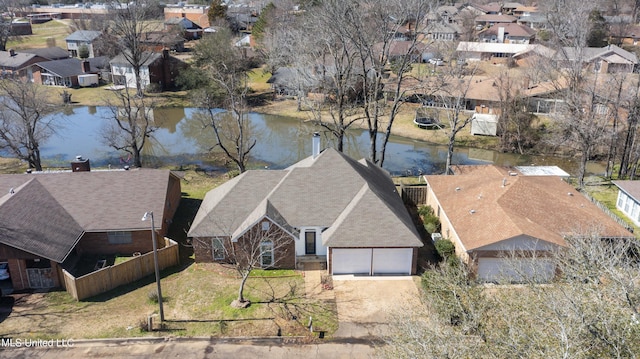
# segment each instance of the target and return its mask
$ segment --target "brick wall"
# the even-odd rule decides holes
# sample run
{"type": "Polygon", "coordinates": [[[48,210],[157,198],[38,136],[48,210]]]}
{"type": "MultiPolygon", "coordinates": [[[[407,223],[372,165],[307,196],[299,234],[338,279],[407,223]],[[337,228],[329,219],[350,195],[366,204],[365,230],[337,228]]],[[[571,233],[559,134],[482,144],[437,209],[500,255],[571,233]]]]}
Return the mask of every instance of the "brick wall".
{"type": "MultiPolygon", "coordinates": [[[[150,230],[146,231],[135,231],[131,232],[132,242],[127,244],[110,244],[106,232],[86,232],[83,236],[76,247],[76,249],[80,255],[85,254],[119,254],[130,255],[136,252],[145,253],[152,251],[153,247],[152,239],[150,230]]],[[[159,249],[164,247],[163,235],[157,234],[157,243],[159,249]]]]}

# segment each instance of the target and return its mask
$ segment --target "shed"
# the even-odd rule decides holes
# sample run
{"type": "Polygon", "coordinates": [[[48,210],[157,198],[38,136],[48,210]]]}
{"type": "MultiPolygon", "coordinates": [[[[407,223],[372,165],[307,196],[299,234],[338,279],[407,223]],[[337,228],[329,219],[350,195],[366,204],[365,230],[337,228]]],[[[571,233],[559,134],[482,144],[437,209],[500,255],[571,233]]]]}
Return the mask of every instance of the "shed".
{"type": "Polygon", "coordinates": [[[479,135],[496,136],[497,132],[498,116],[493,114],[482,114],[476,113],[472,116],[471,125],[471,135],[479,135]]]}

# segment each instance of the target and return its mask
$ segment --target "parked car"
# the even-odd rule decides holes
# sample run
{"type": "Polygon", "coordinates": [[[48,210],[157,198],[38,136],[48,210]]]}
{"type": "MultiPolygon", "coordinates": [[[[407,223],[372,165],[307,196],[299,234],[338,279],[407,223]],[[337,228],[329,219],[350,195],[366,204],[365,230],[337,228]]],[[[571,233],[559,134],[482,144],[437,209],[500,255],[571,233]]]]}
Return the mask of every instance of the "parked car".
{"type": "Polygon", "coordinates": [[[429,63],[438,66],[442,66],[444,65],[444,61],[442,59],[438,58],[431,58],[430,60],[429,58],[429,63]]]}

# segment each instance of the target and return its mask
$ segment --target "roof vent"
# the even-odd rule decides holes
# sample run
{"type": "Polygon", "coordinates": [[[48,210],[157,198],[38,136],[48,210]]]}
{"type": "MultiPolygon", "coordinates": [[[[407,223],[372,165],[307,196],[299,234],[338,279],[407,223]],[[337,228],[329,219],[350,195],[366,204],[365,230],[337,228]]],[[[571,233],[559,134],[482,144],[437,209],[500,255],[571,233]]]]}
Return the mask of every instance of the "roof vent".
{"type": "Polygon", "coordinates": [[[455,190],[455,191],[459,191],[462,189],[460,187],[456,187],[455,190]]]}
{"type": "Polygon", "coordinates": [[[469,212],[470,214],[474,214],[476,212],[475,209],[471,209],[469,212]]]}
{"type": "Polygon", "coordinates": [[[569,192],[568,193],[569,196],[573,196],[573,193],[569,192]]]}
{"type": "Polygon", "coordinates": [[[500,187],[505,187],[507,182],[507,179],[505,178],[503,178],[502,182],[502,186],[500,187]]]}
{"type": "Polygon", "coordinates": [[[14,188],[12,188],[14,187],[10,188],[9,193],[10,194],[14,194],[15,192],[14,188]]]}

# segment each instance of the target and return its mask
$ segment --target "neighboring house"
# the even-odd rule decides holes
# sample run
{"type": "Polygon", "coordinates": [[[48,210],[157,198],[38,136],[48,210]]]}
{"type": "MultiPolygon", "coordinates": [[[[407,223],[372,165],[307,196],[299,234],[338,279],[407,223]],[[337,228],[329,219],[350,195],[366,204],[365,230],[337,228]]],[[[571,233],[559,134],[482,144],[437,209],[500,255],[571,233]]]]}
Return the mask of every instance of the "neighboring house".
{"type": "Polygon", "coordinates": [[[610,31],[610,43],[621,45],[628,45],[637,46],[640,40],[640,25],[631,24],[627,23],[617,23],[609,25],[610,31]]]}
{"type": "Polygon", "coordinates": [[[79,86],[79,76],[92,74],[97,75],[104,71],[109,66],[109,61],[107,57],[93,57],[83,61],[76,58],[69,58],[38,63],[32,66],[33,77],[35,83],[51,86],[75,87],[79,86]]]}
{"type": "Polygon", "coordinates": [[[640,181],[622,180],[613,182],[618,188],[618,194],[616,204],[616,208],[625,214],[630,219],[631,219],[636,226],[640,226],[640,181]]]}
{"type": "Polygon", "coordinates": [[[191,21],[201,27],[204,28],[210,27],[211,25],[208,18],[208,11],[210,7],[205,5],[200,5],[186,4],[183,2],[176,4],[168,4],[164,6],[164,12],[165,20],[168,20],[172,18],[185,18],[191,21]]]}
{"type": "Polygon", "coordinates": [[[175,33],[163,32],[149,32],[142,34],[140,41],[147,51],[160,52],[166,49],[173,51],[180,52],[184,51],[185,38],[175,33]]]}
{"type": "Polygon", "coordinates": [[[453,176],[434,175],[424,176],[428,186],[427,203],[440,219],[442,238],[449,239],[454,243],[457,255],[468,265],[480,280],[492,282],[503,280],[518,282],[529,276],[540,281],[549,281],[555,274],[556,268],[547,258],[551,252],[567,246],[566,236],[585,235],[596,229],[601,237],[611,239],[634,238],[633,234],[629,232],[558,176],[526,176],[514,170],[489,165],[485,166],[461,166],[453,176]],[[513,254],[517,257],[511,259],[505,258],[513,254]]]}
{"type": "Polygon", "coordinates": [[[11,24],[10,27],[10,32],[12,36],[19,36],[32,35],[32,28],[31,24],[28,20],[21,18],[19,19],[14,19],[11,24]]]}
{"type": "Polygon", "coordinates": [[[242,246],[244,233],[250,233],[254,227],[276,225],[286,234],[287,249],[276,253],[264,250],[268,255],[261,265],[266,268],[300,268],[304,260],[317,258],[326,263],[329,274],[411,274],[416,273],[418,250],[423,244],[412,220],[388,173],[381,168],[365,159],[357,161],[331,148],[320,153],[320,139],[318,134],[314,138],[314,154],[283,170],[250,170],[208,192],[187,235],[193,239],[196,262],[226,261],[225,254],[220,248],[222,239],[230,239],[242,246]]]}
{"type": "Polygon", "coordinates": [[[33,79],[33,75],[31,69],[31,65],[43,61],[47,61],[47,59],[37,55],[29,53],[19,53],[12,49],[8,51],[0,51],[0,64],[1,76],[2,78],[7,77],[21,78],[25,80],[32,81],[33,79]]]}
{"type": "Polygon", "coordinates": [[[461,41],[458,45],[456,50],[459,57],[471,61],[491,60],[495,58],[509,58],[514,56],[515,54],[520,53],[533,46],[533,45],[524,44],[504,43],[471,42],[461,41]]]}
{"type": "Polygon", "coordinates": [[[512,15],[518,17],[519,20],[523,18],[526,18],[538,14],[538,8],[535,6],[519,6],[515,8],[514,8],[511,14],[512,15]]]}
{"type": "Polygon", "coordinates": [[[153,246],[149,222],[140,221],[146,211],[154,211],[159,246],[163,247],[164,238],[181,198],[180,180],[168,170],[141,169],[137,170],[90,171],[88,160],[79,159],[71,164],[74,172],[61,172],[0,175],[0,191],[4,194],[0,198],[0,262],[7,262],[14,290],[49,288],[63,286],[62,268],[72,272],[82,258],[116,254],[129,255],[150,252],[153,246]]]}
{"type": "MultiPolygon", "coordinates": [[[[157,84],[162,89],[172,89],[175,85],[175,81],[181,69],[185,67],[184,62],[170,55],[168,50],[163,50],[163,53],[144,53],[142,58],[146,59],[143,64],[140,70],[141,82],[143,89],[148,87],[151,84],[157,84]]],[[[109,61],[111,68],[112,80],[115,85],[125,85],[130,88],[136,88],[136,76],[132,66],[127,61],[124,55],[121,54],[109,61]]]]}
{"type": "Polygon", "coordinates": [[[40,48],[20,50],[16,51],[22,53],[33,54],[47,60],[58,60],[62,59],[69,58],[69,52],[59,47],[55,47],[40,48]]]}
{"type": "Polygon", "coordinates": [[[580,48],[564,47],[559,51],[556,52],[554,60],[556,61],[559,67],[564,67],[571,63],[578,61],[582,61],[590,70],[600,73],[633,73],[638,63],[638,59],[636,55],[621,48],[615,45],[608,45],[602,48],[596,48],[592,47],[580,48]]]}
{"type": "Polygon", "coordinates": [[[425,29],[426,33],[426,38],[435,41],[453,41],[457,40],[461,32],[458,25],[454,23],[432,23],[425,29]]]}
{"type": "Polygon", "coordinates": [[[492,26],[496,24],[503,24],[514,23],[518,20],[516,17],[509,15],[503,15],[499,14],[497,15],[490,14],[486,15],[481,15],[475,18],[476,29],[480,30],[481,28],[492,26]]]}
{"type": "Polygon", "coordinates": [[[78,51],[80,47],[84,45],[88,47],[89,53],[89,57],[94,57],[98,55],[96,49],[94,49],[94,44],[98,38],[102,36],[102,32],[98,31],[84,30],[78,30],[68,36],[65,40],[67,45],[67,49],[71,57],[78,57],[78,51]]]}
{"type": "Polygon", "coordinates": [[[534,42],[536,31],[527,26],[514,23],[507,24],[498,24],[494,25],[489,28],[482,31],[477,35],[480,42],[502,43],[523,44],[529,44],[534,42]]]}
{"type": "Polygon", "coordinates": [[[183,37],[188,40],[192,40],[201,38],[203,33],[203,28],[197,24],[190,20],[185,17],[181,18],[174,17],[166,19],[164,24],[165,26],[165,31],[171,33],[175,33],[179,34],[183,37]]]}

